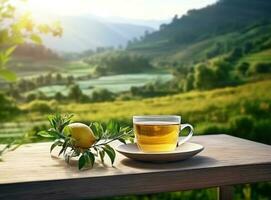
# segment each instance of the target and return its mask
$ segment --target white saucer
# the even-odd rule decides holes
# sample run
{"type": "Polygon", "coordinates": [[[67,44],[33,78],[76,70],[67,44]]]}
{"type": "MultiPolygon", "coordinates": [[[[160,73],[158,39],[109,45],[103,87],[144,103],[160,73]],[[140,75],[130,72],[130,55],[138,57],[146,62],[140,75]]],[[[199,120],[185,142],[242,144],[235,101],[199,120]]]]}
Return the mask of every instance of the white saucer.
{"type": "Polygon", "coordinates": [[[204,148],[202,145],[194,143],[187,142],[177,147],[174,151],[168,152],[157,152],[153,153],[151,152],[147,152],[147,153],[142,151],[138,148],[137,144],[125,144],[119,145],[116,149],[117,151],[127,157],[135,160],[153,162],[167,162],[184,160],[194,156],[195,155],[202,151],[204,148]]]}

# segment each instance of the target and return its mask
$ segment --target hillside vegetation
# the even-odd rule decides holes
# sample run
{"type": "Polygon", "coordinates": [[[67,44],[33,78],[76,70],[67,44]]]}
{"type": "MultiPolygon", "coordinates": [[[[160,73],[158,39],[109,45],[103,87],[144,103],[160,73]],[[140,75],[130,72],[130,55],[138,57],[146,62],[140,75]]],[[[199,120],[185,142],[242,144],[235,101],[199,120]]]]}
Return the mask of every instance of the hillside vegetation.
{"type": "Polygon", "coordinates": [[[166,97],[153,98],[141,100],[119,101],[100,103],[89,103],[83,104],[77,103],[63,104],[59,104],[55,101],[48,102],[46,101],[36,101],[20,106],[20,112],[15,119],[16,123],[2,125],[1,133],[5,133],[1,136],[4,138],[8,135],[16,137],[23,133],[18,130],[18,126],[23,130],[30,129],[34,124],[36,128],[42,125],[47,125],[44,122],[48,114],[58,111],[65,113],[75,113],[75,120],[84,121],[88,123],[95,120],[105,122],[111,119],[117,120],[123,123],[131,125],[131,120],[133,115],[157,114],[172,114],[184,116],[182,121],[194,124],[196,129],[196,134],[202,134],[206,133],[211,134],[224,133],[234,135],[259,141],[266,143],[271,144],[271,135],[266,133],[271,133],[271,93],[267,92],[271,87],[271,80],[235,87],[231,87],[203,92],[194,91],[182,94],[165,96],[166,97]],[[27,117],[29,123],[24,123],[27,117]]]}
{"type": "Polygon", "coordinates": [[[146,35],[141,41],[132,43],[128,47],[128,49],[154,53],[169,52],[176,52],[179,48],[183,49],[190,45],[222,35],[239,31],[246,27],[260,23],[268,23],[271,18],[271,2],[267,0],[250,0],[249,2],[245,0],[221,0],[216,3],[205,8],[197,10],[191,10],[185,15],[179,18],[177,15],[173,18],[172,22],[168,24],[162,24],[159,31],[146,35]]]}

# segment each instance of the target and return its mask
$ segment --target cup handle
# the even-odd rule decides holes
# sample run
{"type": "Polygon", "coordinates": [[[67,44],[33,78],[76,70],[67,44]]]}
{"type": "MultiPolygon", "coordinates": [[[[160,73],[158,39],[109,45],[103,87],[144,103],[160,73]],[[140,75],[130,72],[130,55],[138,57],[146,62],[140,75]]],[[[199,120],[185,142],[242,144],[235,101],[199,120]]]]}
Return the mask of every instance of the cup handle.
{"type": "Polygon", "coordinates": [[[191,139],[191,138],[193,134],[193,130],[194,132],[193,126],[189,124],[181,124],[180,127],[180,131],[187,127],[191,128],[190,129],[190,131],[188,135],[183,139],[179,139],[177,146],[178,144],[178,146],[186,142],[191,139]]]}

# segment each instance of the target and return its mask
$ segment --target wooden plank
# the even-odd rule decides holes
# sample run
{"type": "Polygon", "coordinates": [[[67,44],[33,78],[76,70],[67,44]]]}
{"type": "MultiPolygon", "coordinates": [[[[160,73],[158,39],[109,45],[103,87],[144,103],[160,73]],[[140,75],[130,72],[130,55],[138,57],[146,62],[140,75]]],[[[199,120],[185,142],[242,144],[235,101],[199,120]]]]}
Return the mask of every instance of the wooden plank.
{"type": "Polygon", "coordinates": [[[129,176],[124,175],[114,176],[99,177],[65,180],[53,181],[35,182],[11,184],[5,184],[0,186],[0,200],[9,199],[70,199],[76,199],[93,198],[124,195],[133,194],[140,194],[187,190],[212,187],[223,185],[247,183],[258,181],[268,181],[271,177],[270,175],[271,171],[270,166],[257,166],[257,173],[255,173],[255,167],[240,167],[232,169],[217,169],[193,170],[182,173],[174,172],[138,174],[129,176]],[[236,174],[240,173],[240,179],[236,179],[236,174]]]}
{"type": "Polygon", "coordinates": [[[234,189],[233,186],[222,186],[218,187],[218,200],[233,200],[234,189]]]}
{"type": "Polygon", "coordinates": [[[139,194],[193,189],[255,182],[271,180],[271,158],[270,154],[271,150],[270,146],[224,135],[213,135],[211,136],[202,136],[194,137],[193,141],[201,144],[205,146],[205,150],[195,157],[186,161],[161,164],[147,163],[143,163],[127,159],[119,154],[114,168],[97,164],[93,170],[78,171],[74,162],[72,166],[66,165],[62,159],[49,157],[49,143],[25,145],[14,152],[10,152],[4,157],[5,162],[0,163],[0,199],[12,199],[21,197],[24,199],[69,199],[92,198],[130,194],[139,194]]]}

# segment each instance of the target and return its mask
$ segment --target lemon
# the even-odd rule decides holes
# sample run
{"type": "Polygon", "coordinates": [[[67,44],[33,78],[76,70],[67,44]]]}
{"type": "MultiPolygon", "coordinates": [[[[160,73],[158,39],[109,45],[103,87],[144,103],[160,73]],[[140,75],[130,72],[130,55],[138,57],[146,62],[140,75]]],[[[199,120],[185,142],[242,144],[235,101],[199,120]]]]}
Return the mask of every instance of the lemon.
{"type": "Polygon", "coordinates": [[[68,125],[69,130],[73,139],[75,139],[75,145],[78,147],[85,148],[89,148],[95,143],[96,139],[94,135],[92,130],[86,125],[82,123],[72,123],[68,125]]]}

